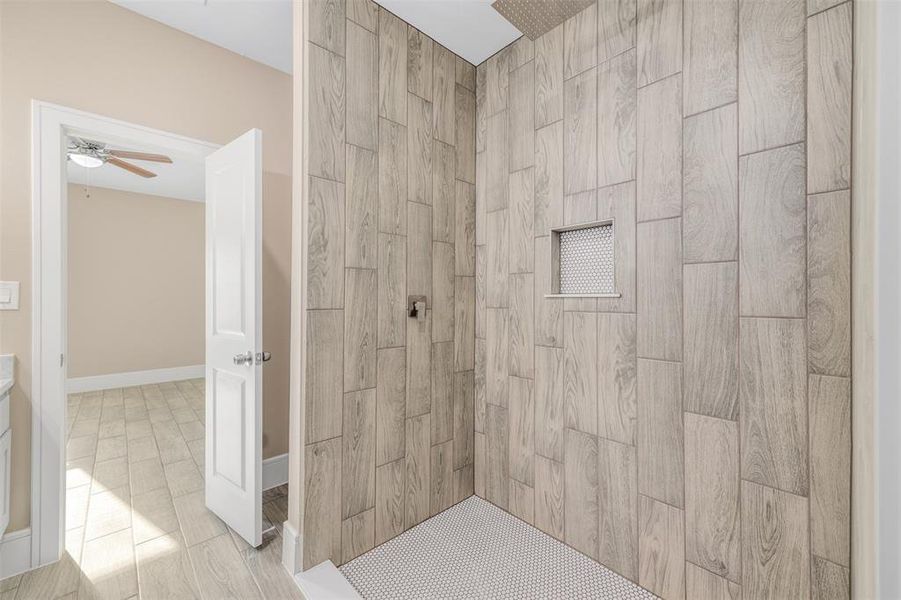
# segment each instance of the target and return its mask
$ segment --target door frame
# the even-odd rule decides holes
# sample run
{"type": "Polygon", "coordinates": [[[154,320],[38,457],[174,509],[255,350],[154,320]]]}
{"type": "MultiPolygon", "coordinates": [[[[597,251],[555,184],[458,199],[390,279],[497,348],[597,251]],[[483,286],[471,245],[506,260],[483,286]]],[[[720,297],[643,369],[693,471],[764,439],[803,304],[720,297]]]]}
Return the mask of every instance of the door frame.
{"type": "Polygon", "coordinates": [[[66,136],[72,134],[124,143],[139,142],[173,154],[203,158],[220,147],[219,145],[75,109],[32,99],[31,129],[32,153],[31,193],[32,199],[32,343],[31,404],[32,408],[31,451],[31,536],[30,569],[57,561],[61,557],[65,539],[65,471],[66,403],[65,370],[59,366],[66,352],[67,330],[67,238],[66,136]]]}

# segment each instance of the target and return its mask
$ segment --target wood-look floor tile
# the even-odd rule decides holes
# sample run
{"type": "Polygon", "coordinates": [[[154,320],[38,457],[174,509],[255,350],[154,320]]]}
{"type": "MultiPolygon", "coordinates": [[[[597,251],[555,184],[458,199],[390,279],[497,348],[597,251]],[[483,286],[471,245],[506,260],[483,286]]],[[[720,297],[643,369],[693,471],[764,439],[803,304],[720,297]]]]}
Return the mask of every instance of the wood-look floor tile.
{"type": "Polygon", "coordinates": [[[137,561],[138,581],[142,598],[201,598],[186,546],[180,533],[176,531],[138,544],[135,549],[137,561]]]}
{"type": "Polygon", "coordinates": [[[225,524],[206,508],[203,490],[175,498],[173,502],[184,539],[187,545],[191,546],[210,539],[225,532],[226,528],[225,524]]]}
{"type": "Polygon", "coordinates": [[[136,571],[135,550],[130,529],[124,529],[115,533],[85,542],[81,564],[81,579],[77,597],[86,599],[129,598],[138,593],[138,583],[136,571]]]}
{"type": "Polygon", "coordinates": [[[137,496],[146,492],[161,488],[166,487],[166,481],[162,463],[157,457],[137,462],[130,464],[130,482],[131,492],[133,496],[137,496]]]}
{"type": "Polygon", "coordinates": [[[140,544],[144,542],[178,530],[179,524],[170,492],[166,489],[162,488],[133,496],[131,508],[132,512],[132,526],[135,544],[140,544]]]}
{"type": "Polygon", "coordinates": [[[196,466],[192,457],[184,460],[168,464],[164,466],[164,470],[168,488],[173,496],[176,497],[204,489],[203,478],[196,466]]]}
{"type": "Polygon", "coordinates": [[[260,590],[228,533],[223,534],[187,549],[197,578],[198,588],[203,599],[210,600],[225,598],[263,598],[260,590]]]}
{"type": "Polygon", "coordinates": [[[123,456],[118,458],[96,463],[93,470],[92,479],[92,494],[95,494],[121,488],[129,490],[129,470],[127,458],[123,456]]]}
{"type": "Polygon", "coordinates": [[[90,499],[85,527],[85,540],[93,540],[131,527],[130,494],[128,488],[124,487],[114,490],[93,495],[90,499]]]}

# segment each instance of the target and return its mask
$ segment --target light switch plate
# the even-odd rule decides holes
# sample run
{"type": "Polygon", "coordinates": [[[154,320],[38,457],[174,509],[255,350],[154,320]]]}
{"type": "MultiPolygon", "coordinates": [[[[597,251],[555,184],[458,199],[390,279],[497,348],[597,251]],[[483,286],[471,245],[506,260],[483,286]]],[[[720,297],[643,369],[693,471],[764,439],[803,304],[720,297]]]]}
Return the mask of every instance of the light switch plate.
{"type": "Polygon", "coordinates": [[[14,282],[0,281],[0,310],[19,310],[19,282],[14,282]]]}

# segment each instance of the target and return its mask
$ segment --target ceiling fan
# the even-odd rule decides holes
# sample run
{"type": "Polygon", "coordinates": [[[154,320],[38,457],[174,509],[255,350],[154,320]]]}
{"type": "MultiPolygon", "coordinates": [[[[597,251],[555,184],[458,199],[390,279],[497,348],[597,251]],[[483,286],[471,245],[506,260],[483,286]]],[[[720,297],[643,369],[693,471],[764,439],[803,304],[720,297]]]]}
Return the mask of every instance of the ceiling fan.
{"type": "Polygon", "coordinates": [[[105,143],[74,137],[70,137],[67,153],[68,159],[80,166],[88,168],[96,168],[105,164],[109,164],[146,178],[156,177],[157,174],[121,159],[126,159],[165,163],[172,164],[172,159],[165,155],[114,149],[109,149],[105,143]]]}

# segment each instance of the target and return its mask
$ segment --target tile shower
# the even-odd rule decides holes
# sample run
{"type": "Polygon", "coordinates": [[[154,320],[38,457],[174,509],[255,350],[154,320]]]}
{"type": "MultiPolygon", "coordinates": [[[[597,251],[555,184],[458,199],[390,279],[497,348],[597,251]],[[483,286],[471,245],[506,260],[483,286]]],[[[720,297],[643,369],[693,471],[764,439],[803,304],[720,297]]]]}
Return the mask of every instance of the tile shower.
{"type": "Polygon", "coordinates": [[[850,596],[850,218],[852,2],[828,0],[600,0],[533,41],[523,37],[475,68],[368,0],[318,0],[309,10],[310,112],[306,471],[304,509],[305,567],[328,559],[340,566],[474,494],[662,598],[837,598],[850,596]],[[552,229],[613,221],[614,297],[552,297],[552,229]],[[405,301],[412,293],[429,296],[425,320],[407,318],[405,301]]]}

